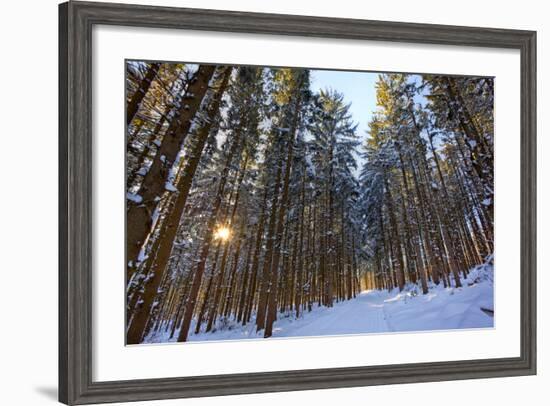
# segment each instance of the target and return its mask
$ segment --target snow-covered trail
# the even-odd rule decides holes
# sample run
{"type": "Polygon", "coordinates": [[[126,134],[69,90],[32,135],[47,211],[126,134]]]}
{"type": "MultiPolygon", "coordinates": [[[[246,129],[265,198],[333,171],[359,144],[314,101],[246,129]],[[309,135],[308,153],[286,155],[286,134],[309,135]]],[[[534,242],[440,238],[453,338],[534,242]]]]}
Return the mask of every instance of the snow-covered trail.
{"type": "MultiPolygon", "coordinates": [[[[311,312],[306,311],[301,314],[299,318],[295,317],[294,313],[280,313],[274,325],[273,334],[274,338],[338,335],[388,332],[393,330],[386,321],[385,307],[393,305],[385,302],[388,298],[388,292],[370,291],[360,292],[355,299],[335,302],[332,307],[319,306],[315,303],[311,312]]],[[[218,321],[212,332],[195,334],[189,334],[188,341],[238,340],[245,339],[263,338],[263,330],[257,333],[254,320],[244,326],[232,320],[223,319],[218,321]]],[[[177,334],[171,339],[161,332],[147,337],[146,342],[150,343],[174,341],[177,334]]],[[[190,330],[194,331],[194,320],[190,330]]]]}
{"type": "Polygon", "coordinates": [[[387,322],[384,312],[384,299],[374,291],[362,292],[354,299],[344,301],[334,304],[332,308],[325,307],[317,308],[311,313],[305,313],[302,319],[286,322],[283,317],[279,326],[275,323],[274,333],[274,337],[287,337],[310,336],[314,331],[316,335],[353,334],[386,332],[391,330],[387,322]]]}
{"type": "MultiPolygon", "coordinates": [[[[280,313],[274,325],[273,338],[302,337],[416,331],[427,331],[472,328],[489,328],[494,326],[493,287],[493,264],[475,267],[463,282],[463,287],[457,288],[431,285],[428,294],[422,294],[416,285],[408,285],[401,293],[396,289],[389,292],[377,290],[362,292],[354,299],[337,302],[331,307],[327,307],[314,305],[311,312],[305,311],[296,319],[294,312],[280,313]]],[[[190,334],[187,341],[239,340],[246,339],[263,339],[263,331],[256,332],[254,318],[245,327],[232,318],[222,318],[217,321],[213,331],[206,333],[190,334]]],[[[175,341],[178,334],[170,338],[170,325],[154,333],[146,338],[145,343],[157,343],[175,341]]],[[[189,331],[194,331],[194,320],[189,331]]]]}

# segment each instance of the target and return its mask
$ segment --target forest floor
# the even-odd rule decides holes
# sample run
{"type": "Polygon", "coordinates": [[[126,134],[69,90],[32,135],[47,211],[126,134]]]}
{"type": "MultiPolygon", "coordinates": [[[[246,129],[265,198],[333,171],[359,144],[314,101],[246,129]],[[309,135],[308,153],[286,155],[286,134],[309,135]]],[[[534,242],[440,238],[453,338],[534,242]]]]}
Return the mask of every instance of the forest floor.
{"type": "MultiPolygon", "coordinates": [[[[305,312],[297,319],[294,313],[280,313],[274,325],[273,337],[298,337],[413,331],[484,328],[490,328],[494,326],[493,285],[493,267],[491,262],[474,268],[462,282],[463,286],[459,288],[452,287],[446,288],[441,285],[431,285],[428,293],[424,295],[416,285],[408,284],[402,292],[397,289],[390,291],[373,290],[361,292],[356,298],[335,303],[332,307],[314,306],[311,312],[305,312]]],[[[192,334],[188,337],[189,341],[235,340],[264,338],[262,332],[256,333],[254,320],[244,326],[231,319],[221,318],[212,331],[207,333],[192,334]]],[[[144,342],[153,343],[176,341],[161,331],[150,335],[144,342]]],[[[191,331],[195,328],[192,324],[191,331]]]]}

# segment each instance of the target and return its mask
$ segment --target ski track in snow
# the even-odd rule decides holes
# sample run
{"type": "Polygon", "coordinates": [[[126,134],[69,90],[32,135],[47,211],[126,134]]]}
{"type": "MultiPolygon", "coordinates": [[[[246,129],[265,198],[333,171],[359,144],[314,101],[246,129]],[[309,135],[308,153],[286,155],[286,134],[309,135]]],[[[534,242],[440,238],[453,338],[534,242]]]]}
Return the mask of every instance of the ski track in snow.
{"type": "Polygon", "coordinates": [[[287,323],[280,327],[275,324],[273,337],[288,337],[311,336],[313,331],[315,335],[353,334],[385,332],[390,330],[385,318],[383,310],[384,306],[374,291],[368,291],[362,292],[354,299],[335,303],[333,307],[317,308],[311,313],[306,313],[301,321],[299,318],[292,323],[287,323]]]}

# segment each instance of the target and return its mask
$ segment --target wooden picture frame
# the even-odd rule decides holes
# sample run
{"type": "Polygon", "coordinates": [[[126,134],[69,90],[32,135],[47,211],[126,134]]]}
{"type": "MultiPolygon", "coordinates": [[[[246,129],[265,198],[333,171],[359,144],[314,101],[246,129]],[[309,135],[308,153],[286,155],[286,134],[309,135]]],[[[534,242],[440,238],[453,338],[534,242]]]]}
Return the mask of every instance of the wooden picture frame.
{"type": "Polygon", "coordinates": [[[209,396],[404,383],[528,375],[536,374],[536,32],[527,31],[312,17],[302,16],[80,2],[70,2],[59,5],[59,333],[59,401],[68,404],[79,404],[209,396]],[[484,359],[460,361],[288,371],[121,381],[95,382],[92,378],[92,157],[92,58],[92,28],[94,24],[248,33],[398,42],[517,49],[521,56],[521,307],[521,355],[516,358],[484,359]]]}

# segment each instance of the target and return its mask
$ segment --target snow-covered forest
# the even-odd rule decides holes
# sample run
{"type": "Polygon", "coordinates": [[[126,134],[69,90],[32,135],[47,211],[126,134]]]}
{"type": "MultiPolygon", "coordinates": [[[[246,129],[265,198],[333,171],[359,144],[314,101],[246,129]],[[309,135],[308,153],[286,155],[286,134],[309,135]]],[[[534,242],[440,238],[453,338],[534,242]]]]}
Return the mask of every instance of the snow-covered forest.
{"type": "Polygon", "coordinates": [[[314,91],[311,69],[136,62],[127,62],[126,91],[127,112],[126,167],[127,343],[183,341],[487,327],[493,326],[493,78],[396,74],[379,74],[371,92],[376,95],[376,112],[369,112],[368,130],[360,131],[346,95],[331,87],[314,91]]]}

